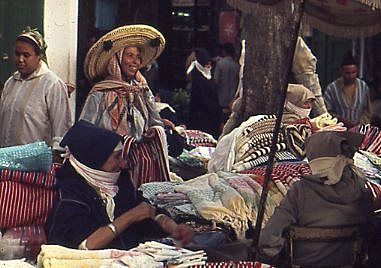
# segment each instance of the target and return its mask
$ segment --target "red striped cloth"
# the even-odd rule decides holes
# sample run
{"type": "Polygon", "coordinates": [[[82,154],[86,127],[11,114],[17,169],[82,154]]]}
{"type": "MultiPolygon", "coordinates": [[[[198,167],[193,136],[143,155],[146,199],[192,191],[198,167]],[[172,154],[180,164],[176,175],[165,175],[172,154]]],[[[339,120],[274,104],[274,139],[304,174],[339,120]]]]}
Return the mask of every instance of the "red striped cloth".
{"type": "Polygon", "coordinates": [[[44,225],[49,212],[53,206],[53,202],[56,192],[52,190],[11,181],[0,181],[0,228],[7,228],[26,225],[44,225]]]}
{"type": "MultiPolygon", "coordinates": [[[[299,162],[295,163],[277,163],[273,168],[271,177],[273,181],[280,181],[288,187],[291,181],[297,179],[301,179],[302,175],[306,175],[311,174],[311,170],[308,164],[304,162],[299,162]]],[[[256,167],[250,170],[243,171],[240,173],[247,174],[254,174],[260,176],[264,176],[266,171],[267,166],[259,166],[261,167],[256,167]]]]}
{"type": "Polygon", "coordinates": [[[169,167],[167,157],[167,152],[164,147],[165,143],[163,140],[165,133],[159,128],[152,128],[155,134],[154,138],[150,140],[142,140],[138,142],[130,136],[124,136],[124,144],[123,157],[126,159],[133,183],[137,187],[144,183],[151,182],[157,182],[168,181],[170,180],[169,173],[169,167]]]}
{"type": "Polygon", "coordinates": [[[189,266],[192,268],[273,268],[273,266],[266,264],[258,262],[242,261],[229,261],[225,262],[213,262],[207,263],[203,265],[199,265],[189,266]]]}
{"type": "Polygon", "coordinates": [[[56,175],[56,170],[61,165],[57,164],[52,164],[51,168],[48,172],[38,171],[25,171],[6,169],[0,169],[0,181],[10,181],[17,182],[30,185],[41,187],[48,189],[52,189],[54,187],[56,180],[55,173],[56,175]]]}

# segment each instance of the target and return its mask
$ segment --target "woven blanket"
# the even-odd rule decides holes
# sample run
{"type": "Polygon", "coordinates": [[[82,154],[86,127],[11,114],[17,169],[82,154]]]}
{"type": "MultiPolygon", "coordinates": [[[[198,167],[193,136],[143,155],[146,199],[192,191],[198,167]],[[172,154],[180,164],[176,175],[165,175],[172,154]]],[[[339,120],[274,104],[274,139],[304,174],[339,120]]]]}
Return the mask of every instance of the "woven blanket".
{"type": "MultiPolygon", "coordinates": [[[[260,197],[262,190],[263,178],[255,175],[248,175],[229,173],[223,173],[219,172],[218,174],[222,177],[228,181],[229,185],[239,192],[242,197],[244,198],[246,207],[246,213],[247,218],[251,223],[253,228],[255,225],[256,219],[258,212],[258,208],[260,197]]],[[[272,182],[269,187],[268,197],[266,201],[263,222],[265,224],[274,212],[275,207],[277,207],[283,196],[272,182]]]]}
{"type": "MultiPolygon", "coordinates": [[[[237,236],[242,238],[250,223],[255,224],[256,216],[258,212],[258,205],[263,183],[263,177],[259,176],[250,176],[238,173],[224,172],[218,172],[204,175],[185,182],[174,187],[175,191],[185,193],[202,218],[229,226],[234,230],[237,236]]],[[[275,208],[279,204],[283,197],[283,195],[272,181],[269,185],[269,190],[265,210],[264,222],[266,222],[273,213],[275,208]]]]}
{"type": "MultiPolygon", "coordinates": [[[[96,250],[82,250],[67,248],[62,246],[56,245],[42,245],[40,254],[38,255],[37,262],[37,267],[52,268],[82,267],[112,267],[116,266],[119,261],[124,257],[131,256],[139,256],[143,254],[137,252],[121,250],[112,249],[96,250]]],[[[144,265],[139,267],[146,267],[144,265]]]]}
{"type": "Polygon", "coordinates": [[[9,169],[27,171],[43,171],[47,172],[50,168],[52,163],[52,152],[50,147],[44,142],[37,142],[28,144],[15,146],[0,148],[0,168],[4,169],[9,169]]]}
{"type": "Polygon", "coordinates": [[[226,262],[210,262],[203,265],[200,265],[190,266],[190,268],[273,268],[273,266],[266,264],[258,262],[242,261],[228,261],[226,262]]]}
{"type": "Polygon", "coordinates": [[[149,140],[142,140],[138,142],[131,136],[124,136],[124,150],[123,154],[127,162],[128,167],[130,171],[131,177],[134,184],[137,188],[144,183],[156,181],[170,181],[169,168],[169,164],[167,156],[167,152],[165,138],[165,134],[163,129],[159,127],[153,127],[154,134],[154,138],[149,140]]]}
{"type": "Polygon", "coordinates": [[[0,181],[11,181],[29,185],[36,186],[48,189],[52,189],[55,185],[56,181],[55,174],[56,174],[56,170],[61,165],[57,164],[52,164],[50,169],[48,172],[40,171],[26,171],[6,169],[0,169],[0,181]]]}
{"type": "Polygon", "coordinates": [[[243,136],[242,131],[256,122],[267,117],[264,115],[251,116],[247,121],[242,122],[240,126],[235,128],[229,133],[223,136],[218,142],[216,149],[208,163],[208,172],[211,173],[221,171],[232,171],[232,166],[235,162],[236,157],[235,157],[237,137],[239,136],[243,136]]]}
{"type": "Polygon", "coordinates": [[[236,233],[238,237],[241,237],[248,228],[247,218],[244,198],[222,178],[218,177],[216,173],[203,175],[187,181],[175,187],[175,191],[185,193],[199,213],[204,219],[219,222],[231,227],[236,233]]]}
{"type": "Polygon", "coordinates": [[[49,212],[53,206],[53,202],[56,192],[52,190],[39,187],[35,187],[25,184],[9,181],[0,181],[0,228],[6,228],[29,225],[44,225],[49,212]]]}
{"type": "Polygon", "coordinates": [[[365,151],[371,152],[379,156],[381,156],[381,133],[380,129],[374,126],[372,126],[368,124],[361,124],[351,129],[351,131],[358,133],[364,134],[365,136],[361,145],[360,144],[360,149],[364,150],[365,151]]]}
{"type": "Polygon", "coordinates": [[[311,127],[305,124],[291,124],[293,125],[288,125],[283,128],[283,130],[284,136],[286,141],[287,149],[301,160],[305,157],[306,152],[305,151],[305,142],[306,140],[312,133],[311,127]]]}
{"type": "Polygon", "coordinates": [[[186,138],[186,142],[188,145],[195,146],[215,147],[217,143],[217,139],[216,141],[213,136],[205,132],[203,132],[199,130],[183,130],[179,133],[186,138]]]}
{"type": "MultiPolygon", "coordinates": [[[[282,193],[284,195],[286,194],[290,186],[296,181],[300,180],[303,175],[312,174],[309,165],[305,162],[299,162],[297,163],[277,163],[273,168],[271,176],[271,179],[282,193]]],[[[266,170],[267,166],[263,166],[259,167],[256,167],[252,169],[243,171],[242,174],[254,174],[258,176],[264,177],[266,170]]]]}
{"type": "MultiPolygon", "coordinates": [[[[268,156],[270,152],[270,148],[271,147],[267,146],[252,152],[245,158],[241,159],[235,163],[234,163],[232,167],[232,171],[240,172],[247,169],[250,169],[262,163],[258,163],[258,161],[255,161],[260,158],[265,160],[263,163],[267,161],[268,160],[268,156]]],[[[280,143],[275,145],[275,149],[276,153],[283,152],[286,148],[286,144],[284,143],[280,143]]]]}

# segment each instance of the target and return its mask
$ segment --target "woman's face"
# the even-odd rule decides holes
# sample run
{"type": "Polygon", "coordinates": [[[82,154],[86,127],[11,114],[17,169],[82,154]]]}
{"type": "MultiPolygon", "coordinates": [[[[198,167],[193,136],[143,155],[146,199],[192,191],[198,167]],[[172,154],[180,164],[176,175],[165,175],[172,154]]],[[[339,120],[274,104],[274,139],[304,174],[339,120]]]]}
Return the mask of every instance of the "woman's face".
{"type": "Polygon", "coordinates": [[[313,100],[311,99],[309,99],[302,104],[302,108],[307,109],[311,109],[312,107],[313,100]]]}
{"type": "Polygon", "coordinates": [[[127,80],[130,80],[134,78],[138,70],[140,69],[142,60],[141,59],[141,53],[139,48],[135,47],[127,47],[126,49],[125,47],[122,57],[122,71],[125,76],[126,76],[127,80]]]}
{"type": "Polygon", "coordinates": [[[112,173],[121,171],[121,169],[125,168],[125,161],[122,157],[122,150],[118,150],[113,152],[112,153],[103,165],[101,169],[103,171],[108,172],[112,172],[112,173]]]}
{"type": "Polygon", "coordinates": [[[33,45],[30,44],[22,41],[17,40],[15,43],[14,48],[14,53],[13,58],[17,69],[20,73],[22,78],[26,78],[38,68],[40,60],[39,55],[37,55],[34,49],[33,45]]]}

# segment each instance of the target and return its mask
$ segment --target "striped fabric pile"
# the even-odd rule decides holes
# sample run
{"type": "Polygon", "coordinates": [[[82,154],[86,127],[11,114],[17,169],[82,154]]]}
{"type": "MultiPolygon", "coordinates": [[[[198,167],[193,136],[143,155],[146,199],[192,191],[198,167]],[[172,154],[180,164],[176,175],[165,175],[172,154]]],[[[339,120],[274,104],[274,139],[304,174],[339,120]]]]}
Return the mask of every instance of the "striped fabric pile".
{"type": "Polygon", "coordinates": [[[39,225],[43,225],[47,218],[49,212],[53,205],[53,200],[56,193],[54,189],[55,181],[55,173],[58,166],[54,164],[48,172],[38,171],[24,171],[1,169],[0,174],[0,228],[5,229],[18,226],[39,225]]]}
{"type": "Polygon", "coordinates": [[[376,154],[376,155],[381,156],[381,131],[378,127],[372,126],[368,124],[364,125],[363,123],[363,125],[359,125],[351,129],[351,131],[363,134],[365,135],[364,139],[360,147],[360,149],[376,154]]]}
{"type": "Polygon", "coordinates": [[[150,140],[142,140],[138,142],[135,138],[128,136],[124,136],[124,145],[123,156],[127,161],[133,183],[137,187],[144,183],[159,181],[170,181],[169,168],[169,162],[168,160],[164,129],[153,127],[152,130],[155,136],[150,140]]]}

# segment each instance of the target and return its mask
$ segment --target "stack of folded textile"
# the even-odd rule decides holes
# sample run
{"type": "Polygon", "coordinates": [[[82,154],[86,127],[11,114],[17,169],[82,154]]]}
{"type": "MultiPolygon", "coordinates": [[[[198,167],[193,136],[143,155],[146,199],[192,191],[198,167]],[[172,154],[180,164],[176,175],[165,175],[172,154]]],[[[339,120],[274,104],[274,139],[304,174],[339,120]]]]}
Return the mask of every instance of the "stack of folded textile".
{"type": "Polygon", "coordinates": [[[50,147],[44,142],[36,142],[30,144],[1,148],[0,149],[0,227],[4,232],[6,237],[20,241],[25,248],[22,257],[35,258],[40,249],[40,245],[45,242],[45,235],[42,228],[52,207],[54,198],[56,194],[55,185],[55,172],[58,165],[52,163],[52,152],[50,147]]]}
{"type": "Polygon", "coordinates": [[[156,261],[151,257],[140,252],[129,250],[129,251],[113,249],[95,250],[81,250],[68,248],[57,245],[41,245],[41,251],[37,259],[37,268],[62,268],[75,267],[92,268],[101,267],[105,268],[110,267],[123,267],[136,268],[140,267],[155,268],[163,267],[162,263],[156,261]]]}
{"type": "Polygon", "coordinates": [[[203,250],[193,251],[186,249],[168,245],[153,241],[150,241],[140,245],[132,250],[134,251],[141,252],[153,257],[155,261],[167,263],[169,267],[174,267],[178,268],[189,267],[195,265],[204,265],[207,259],[206,254],[203,250]]]}

